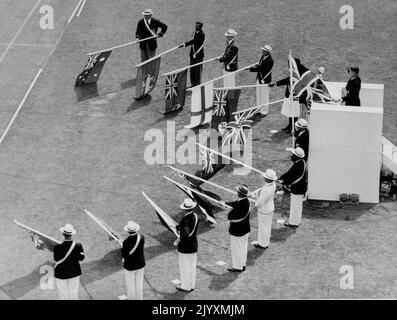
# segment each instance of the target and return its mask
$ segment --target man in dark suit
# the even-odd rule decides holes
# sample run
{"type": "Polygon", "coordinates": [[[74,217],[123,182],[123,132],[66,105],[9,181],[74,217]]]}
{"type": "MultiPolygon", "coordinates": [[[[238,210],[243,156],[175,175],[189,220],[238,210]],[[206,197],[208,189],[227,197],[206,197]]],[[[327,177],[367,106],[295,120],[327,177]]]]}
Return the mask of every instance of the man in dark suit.
{"type": "Polygon", "coordinates": [[[240,272],[245,271],[246,267],[248,244],[248,238],[250,230],[250,224],[249,220],[250,212],[250,204],[247,197],[249,192],[247,185],[243,184],[237,187],[238,199],[235,201],[224,203],[232,208],[228,215],[228,219],[230,224],[229,229],[231,244],[232,268],[228,268],[228,271],[233,272],[240,272]]]}
{"type": "Polygon", "coordinates": [[[121,252],[127,287],[128,297],[129,300],[143,300],[143,285],[145,261],[144,254],[144,247],[145,239],[143,235],[136,234],[140,228],[139,224],[129,220],[124,229],[129,235],[123,242],[122,252],[121,252]]]}
{"type": "Polygon", "coordinates": [[[181,280],[181,286],[176,288],[177,290],[185,292],[190,292],[195,289],[196,275],[197,258],[198,244],[197,240],[198,220],[197,214],[192,211],[198,204],[188,197],[180,207],[181,209],[186,211],[180,223],[177,227],[180,236],[177,249],[178,251],[178,258],[181,280]]]}
{"type": "MultiPolygon", "coordinates": [[[[219,60],[220,62],[224,64],[224,69],[223,74],[226,75],[234,71],[238,70],[238,48],[235,44],[235,37],[237,34],[236,30],[230,29],[225,33],[226,39],[226,46],[225,51],[223,55],[219,60]]],[[[223,78],[224,82],[224,87],[235,87],[235,74],[231,74],[223,78]]]]}
{"type": "MultiPolygon", "coordinates": [[[[195,31],[193,32],[192,39],[180,45],[179,47],[184,47],[191,46],[190,52],[189,57],[190,55],[190,66],[198,63],[203,62],[204,54],[204,49],[203,49],[205,38],[205,34],[202,30],[203,24],[202,22],[197,21],[195,25],[195,31]]],[[[202,64],[190,68],[190,79],[192,87],[199,85],[201,83],[202,69],[202,64]]]]}
{"type": "Polygon", "coordinates": [[[286,173],[282,175],[278,181],[291,191],[290,208],[290,212],[289,219],[288,223],[283,224],[289,227],[297,227],[301,224],[302,212],[302,205],[304,196],[307,192],[306,171],[307,167],[305,159],[305,153],[302,148],[298,147],[295,149],[289,149],[292,153],[291,160],[293,161],[293,165],[286,173]]]}
{"type": "Polygon", "coordinates": [[[361,87],[361,80],[359,76],[358,77],[359,72],[359,68],[357,67],[349,67],[347,70],[349,74],[350,77],[347,83],[346,87],[344,91],[345,95],[341,98],[342,102],[344,102],[346,106],[360,106],[360,101],[359,94],[361,87]]]}
{"type": "Polygon", "coordinates": [[[54,246],[54,258],[55,264],[54,269],[54,275],[57,284],[60,300],[78,300],[78,292],[80,281],[81,269],[79,261],[84,260],[85,255],[81,244],[73,241],[71,236],[77,233],[71,224],[69,223],[59,229],[64,234],[64,242],[61,243],[54,246]]]}
{"type": "MultiPolygon", "coordinates": [[[[290,109],[286,107],[290,105],[290,101],[284,101],[281,113],[289,118],[289,122],[287,126],[281,129],[287,133],[291,133],[292,129],[292,124],[297,121],[297,113],[299,113],[299,105],[296,111],[293,106],[293,112],[291,113],[284,111],[290,109]]],[[[279,86],[286,86],[285,94],[285,98],[290,98],[290,77],[277,81],[275,84],[270,84],[269,87],[273,87],[274,85],[279,86]]],[[[300,96],[298,100],[301,108],[307,108],[307,91],[304,91],[300,96]]],[[[309,69],[302,65],[300,59],[294,57],[300,76],[301,76],[309,69]]]]}
{"type": "Polygon", "coordinates": [[[296,131],[295,134],[296,140],[295,138],[295,143],[294,147],[296,148],[298,147],[302,148],[305,154],[304,160],[307,161],[308,157],[309,147],[309,131],[307,127],[307,121],[304,119],[299,119],[295,124],[296,131]]]}
{"type": "MultiPolygon", "coordinates": [[[[144,18],[139,21],[137,25],[136,34],[136,39],[139,40],[147,38],[154,36],[161,37],[166,33],[167,29],[167,25],[160,21],[156,19],[152,18],[153,12],[151,9],[145,9],[143,13],[144,18]],[[159,28],[162,30],[157,34],[159,28]]],[[[139,44],[141,52],[141,62],[149,59],[155,56],[156,51],[157,47],[157,42],[156,38],[154,38],[149,40],[140,42],[139,44]]]]}
{"type": "MultiPolygon", "coordinates": [[[[256,72],[257,74],[256,78],[257,82],[257,85],[264,84],[268,84],[272,82],[272,77],[271,73],[274,63],[271,55],[272,47],[269,45],[265,45],[261,47],[262,51],[262,55],[257,65],[250,68],[250,72],[256,72]]],[[[264,103],[269,103],[269,86],[258,86],[256,89],[256,93],[257,105],[266,104],[264,103]]],[[[269,105],[262,107],[260,114],[263,116],[267,115],[269,111],[269,105]]]]}

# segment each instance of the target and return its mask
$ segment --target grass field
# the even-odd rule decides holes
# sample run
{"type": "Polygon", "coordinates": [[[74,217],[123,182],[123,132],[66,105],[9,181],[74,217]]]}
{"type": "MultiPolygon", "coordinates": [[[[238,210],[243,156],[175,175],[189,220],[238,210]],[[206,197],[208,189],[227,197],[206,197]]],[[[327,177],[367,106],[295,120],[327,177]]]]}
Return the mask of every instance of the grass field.
{"type": "MultiPolygon", "coordinates": [[[[81,280],[80,299],[116,299],[127,291],[116,243],[108,242],[102,231],[82,211],[87,208],[120,232],[128,219],[138,221],[147,240],[144,299],[266,299],[397,298],[396,203],[384,202],[374,206],[362,205],[356,209],[341,209],[336,204],[326,209],[318,209],[305,202],[302,226],[294,231],[274,223],[270,248],[264,252],[249,247],[247,271],[237,276],[225,270],[230,265],[229,238],[225,211],[217,213],[217,228],[210,228],[204,221],[199,227],[197,289],[187,296],[177,292],[170,280],[180,278],[173,236],[160,225],[152,209],[139,192],[144,191],[177,221],[182,217],[178,208],[185,195],[162,178],[164,174],[178,179],[165,165],[147,165],[143,156],[148,143],[143,140],[146,130],[157,128],[165,132],[167,120],[174,120],[178,131],[190,120],[189,97],[183,111],[165,117],[158,112],[163,103],[164,79],[159,79],[156,89],[143,102],[134,101],[135,66],[140,60],[137,47],[128,47],[112,53],[104,68],[96,90],[74,89],[74,81],[86,62],[85,53],[131,41],[135,38],[135,28],[144,8],[151,8],[157,17],[170,26],[157,51],[161,52],[189,39],[195,20],[203,21],[207,39],[205,49],[206,58],[218,56],[224,51],[224,32],[230,27],[238,31],[239,63],[241,67],[255,62],[260,56],[260,46],[265,42],[273,46],[274,69],[273,79],[278,80],[288,75],[287,56],[289,48],[309,68],[326,67],[325,80],[346,81],[345,62],[358,63],[362,82],[385,84],[383,135],[397,146],[396,33],[397,4],[392,0],[353,0],[349,3],[354,9],[354,30],[342,30],[339,25],[341,1],[287,0],[278,2],[225,0],[169,1],[87,0],[80,17],[67,22],[78,1],[49,0],[44,3],[54,7],[55,29],[42,31],[39,26],[41,1],[36,0],[0,1],[0,55],[6,54],[0,64],[0,133],[4,131],[40,68],[42,72],[27,98],[13,125],[0,146],[0,235],[0,299],[57,299],[57,291],[40,289],[41,265],[51,265],[52,258],[49,253],[35,250],[26,233],[11,222],[15,219],[60,240],[59,227],[70,221],[77,230],[76,240],[82,242],[86,253],[81,280]],[[344,264],[354,267],[354,290],[341,290],[339,270],[344,264]],[[220,260],[227,262],[227,267],[215,265],[220,260]]],[[[280,174],[290,167],[290,161],[285,149],[292,141],[282,133],[271,135],[270,130],[282,128],[286,121],[277,105],[253,129],[253,166],[263,170],[271,166],[280,174]]],[[[233,167],[227,166],[211,180],[231,188],[241,181],[253,188],[259,186],[262,179],[253,173],[245,177],[233,176],[233,167]]],[[[181,49],[162,58],[161,74],[188,64],[188,49],[181,49]]],[[[274,220],[288,217],[289,198],[277,198],[274,220]]],[[[254,91],[246,90],[240,97],[240,110],[256,103],[254,91]]],[[[209,80],[222,74],[220,63],[205,66],[204,80],[209,80]]],[[[241,71],[236,84],[255,84],[255,74],[241,71]]],[[[252,216],[250,241],[256,239],[257,217],[252,216]]],[[[283,98],[284,88],[271,90],[271,100],[283,98]]],[[[190,173],[198,169],[199,165],[175,165],[190,173]]],[[[230,194],[217,191],[223,198],[230,200],[230,194]]]]}

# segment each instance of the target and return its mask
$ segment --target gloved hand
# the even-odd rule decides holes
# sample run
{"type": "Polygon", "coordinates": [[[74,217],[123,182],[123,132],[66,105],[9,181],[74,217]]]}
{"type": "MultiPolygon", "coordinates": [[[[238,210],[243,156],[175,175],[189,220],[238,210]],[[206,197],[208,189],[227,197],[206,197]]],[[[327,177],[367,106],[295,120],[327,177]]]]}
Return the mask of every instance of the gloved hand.
{"type": "Polygon", "coordinates": [[[180,48],[184,47],[184,44],[183,43],[179,45],[178,48],[180,48]]]}

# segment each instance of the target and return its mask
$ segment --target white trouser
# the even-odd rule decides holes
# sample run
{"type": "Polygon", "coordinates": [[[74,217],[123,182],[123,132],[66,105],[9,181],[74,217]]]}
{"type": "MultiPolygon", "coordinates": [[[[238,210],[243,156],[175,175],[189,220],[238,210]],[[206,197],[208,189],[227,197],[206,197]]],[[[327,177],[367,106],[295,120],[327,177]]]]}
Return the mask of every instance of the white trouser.
{"type": "Polygon", "coordinates": [[[128,299],[131,300],[142,300],[143,298],[143,286],[144,272],[144,268],[139,269],[131,271],[124,269],[127,287],[127,291],[128,299]]]}
{"type": "Polygon", "coordinates": [[[184,290],[190,291],[190,290],[195,288],[196,278],[197,253],[186,254],[178,252],[178,259],[181,279],[182,285],[181,283],[181,288],[184,290]]]}
{"type": "Polygon", "coordinates": [[[291,194],[290,207],[290,209],[289,224],[297,226],[301,224],[302,212],[302,204],[304,196],[304,195],[291,194]]]}
{"type": "MultiPolygon", "coordinates": [[[[266,104],[264,103],[269,103],[269,87],[267,86],[259,86],[257,87],[256,88],[256,101],[257,105],[266,104]]],[[[262,106],[260,113],[264,115],[269,113],[269,106],[267,105],[263,107],[262,106]]],[[[257,85],[261,84],[260,83],[258,79],[257,81],[257,85]]]]}
{"type": "Polygon", "coordinates": [[[232,236],[230,237],[231,243],[232,267],[236,269],[242,270],[246,265],[247,258],[248,242],[248,238],[249,234],[247,233],[246,235],[239,237],[232,236]]]}
{"type": "Polygon", "coordinates": [[[270,242],[272,223],[273,215],[274,211],[265,214],[258,211],[258,244],[264,247],[265,247],[269,246],[270,242]]]}
{"type": "Polygon", "coordinates": [[[232,73],[225,70],[223,70],[223,75],[231,74],[223,78],[223,83],[224,87],[234,87],[235,85],[235,73],[229,74],[232,73]]]}
{"type": "Polygon", "coordinates": [[[58,290],[60,300],[78,300],[78,291],[80,283],[80,276],[78,276],[73,278],[67,279],[60,279],[56,278],[56,282],[58,290]]]}

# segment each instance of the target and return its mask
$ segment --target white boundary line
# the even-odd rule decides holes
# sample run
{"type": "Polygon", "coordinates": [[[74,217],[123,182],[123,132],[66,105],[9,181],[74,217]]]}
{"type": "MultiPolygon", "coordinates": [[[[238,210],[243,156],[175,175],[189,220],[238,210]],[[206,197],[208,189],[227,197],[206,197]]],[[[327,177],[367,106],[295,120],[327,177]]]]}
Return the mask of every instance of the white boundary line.
{"type": "Polygon", "coordinates": [[[41,1],[42,0],[38,0],[31,11],[27,17],[24,21],[11,41],[8,45],[6,49],[0,57],[0,63],[1,63],[8,52],[10,48],[15,41],[18,36],[27,22],[30,18],[41,1]]]}
{"type": "Polygon", "coordinates": [[[72,13],[67,22],[70,23],[70,22],[73,18],[76,12],[80,5],[83,0],[79,0],[79,1],[72,13]]]}
{"type": "Polygon", "coordinates": [[[86,1],[87,0],[83,0],[83,3],[81,5],[79,10],[77,14],[77,17],[79,17],[85,5],[86,1]]]}
{"type": "Polygon", "coordinates": [[[43,70],[44,69],[40,69],[37,73],[34,79],[30,85],[22,100],[13,116],[7,126],[7,127],[0,138],[0,144],[2,143],[6,135],[13,124],[20,111],[24,104],[29,94],[38,78],[43,70]]]}
{"type": "Polygon", "coordinates": [[[51,47],[54,45],[48,44],[35,44],[19,43],[0,43],[0,45],[6,46],[10,45],[11,46],[19,46],[36,47],[51,47]]]}

